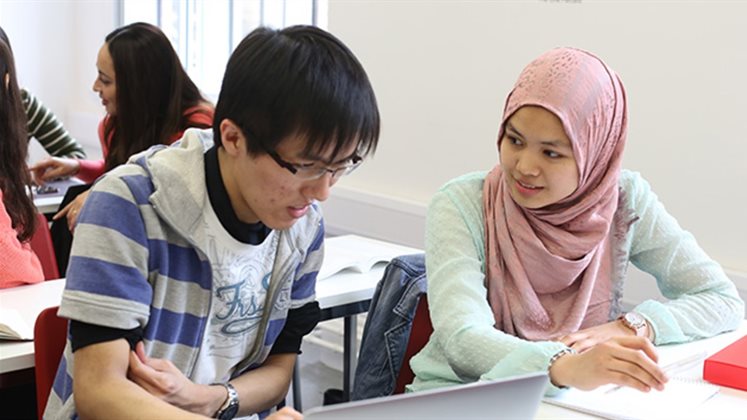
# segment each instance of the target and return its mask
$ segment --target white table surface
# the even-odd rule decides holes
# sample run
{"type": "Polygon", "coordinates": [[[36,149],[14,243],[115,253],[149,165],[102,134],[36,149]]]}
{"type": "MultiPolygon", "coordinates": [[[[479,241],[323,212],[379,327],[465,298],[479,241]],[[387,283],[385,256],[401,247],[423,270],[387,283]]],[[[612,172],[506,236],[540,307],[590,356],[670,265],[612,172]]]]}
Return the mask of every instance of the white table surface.
{"type": "Polygon", "coordinates": [[[59,196],[41,197],[35,196],[33,201],[36,208],[39,213],[46,214],[56,213],[64,197],[63,196],[59,196]]]}
{"type": "MultiPolygon", "coordinates": [[[[32,329],[38,313],[47,308],[59,305],[65,281],[63,278],[57,280],[51,280],[31,285],[21,286],[0,290],[0,304],[3,308],[16,310],[32,329]]],[[[0,374],[34,367],[34,350],[32,341],[11,341],[1,340],[0,345],[0,374]]]]}

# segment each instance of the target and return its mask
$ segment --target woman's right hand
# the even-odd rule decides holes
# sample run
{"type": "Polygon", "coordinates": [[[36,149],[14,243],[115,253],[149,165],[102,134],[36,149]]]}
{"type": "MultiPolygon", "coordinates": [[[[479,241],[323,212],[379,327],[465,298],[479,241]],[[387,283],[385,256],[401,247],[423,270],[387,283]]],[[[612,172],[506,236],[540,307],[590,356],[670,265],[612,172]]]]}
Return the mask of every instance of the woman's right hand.
{"type": "Polygon", "coordinates": [[[72,176],[78,173],[80,169],[80,164],[76,159],[53,157],[49,157],[32,165],[29,169],[31,170],[34,181],[37,185],[42,185],[46,182],[58,178],[63,178],[72,176]]]}
{"type": "Polygon", "coordinates": [[[653,345],[648,339],[641,337],[623,336],[612,338],[604,342],[599,343],[579,354],[569,354],[561,357],[554,362],[550,368],[549,373],[553,384],[560,386],[568,386],[584,390],[591,390],[603,385],[612,384],[631,387],[647,393],[651,388],[662,390],[668,379],[665,373],[658,365],[658,356],[653,345]]]}

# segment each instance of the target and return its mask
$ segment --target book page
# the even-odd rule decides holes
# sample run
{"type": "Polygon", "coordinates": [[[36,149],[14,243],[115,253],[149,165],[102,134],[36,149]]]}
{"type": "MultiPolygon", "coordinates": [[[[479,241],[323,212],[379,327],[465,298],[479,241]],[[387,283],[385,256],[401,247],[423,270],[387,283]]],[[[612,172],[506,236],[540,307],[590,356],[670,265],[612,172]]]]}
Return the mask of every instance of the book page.
{"type": "Polygon", "coordinates": [[[323,264],[316,279],[322,280],[344,270],[349,270],[361,273],[369,272],[377,263],[387,263],[398,256],[413,253],[413,249],[402,246],[355,235],[344,235],[325,239],[325,254],[323,264]]]}
{"type": "Polygon", "coordinates": [[[33,340],[33,327],[29,325],[23,318],[19,312],[13,309],[4,308],[0,308],[0,339],[21,340],[33,340]]]}

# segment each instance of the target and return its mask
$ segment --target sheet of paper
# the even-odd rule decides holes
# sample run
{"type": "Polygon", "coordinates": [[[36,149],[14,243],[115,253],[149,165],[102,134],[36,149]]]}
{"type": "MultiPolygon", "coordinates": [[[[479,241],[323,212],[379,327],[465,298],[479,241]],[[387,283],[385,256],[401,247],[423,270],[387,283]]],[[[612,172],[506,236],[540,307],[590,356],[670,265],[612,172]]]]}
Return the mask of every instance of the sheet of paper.
{"type": "Polygon", "coordinates": [[[703,352],[692,352],[669,354],[667,358],[660,361],[662,366],[674,367],[681,361],[690,362],[687,367],[676,369],[670,378],[663,391],[652,390],[646,393],[627,387],[621,387],[610,385],[598,388],[592,391],[583,391],[575,389],[566,390],[554,397],[545,398],[545,402],[610,419],[654,419],[686,417],[687,413],[698,407],[719,392],[719,388],[702,380],[703,352]]]}

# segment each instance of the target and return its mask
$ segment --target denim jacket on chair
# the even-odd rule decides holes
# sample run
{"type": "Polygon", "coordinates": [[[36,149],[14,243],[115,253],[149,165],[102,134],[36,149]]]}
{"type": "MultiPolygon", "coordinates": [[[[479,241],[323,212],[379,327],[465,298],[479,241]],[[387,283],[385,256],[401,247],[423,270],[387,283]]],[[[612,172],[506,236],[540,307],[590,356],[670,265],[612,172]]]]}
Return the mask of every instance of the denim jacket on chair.
{"type": "Polygon", "coordinates": [[[377,286],[373,296],[364,329],[357,366],[354,379],[351,400],[359,400],[391,395],[394,390],[409,338],[412,323],[420,296],[426,293],[425,254],[414,254],[397,257],[388,264],[384,274],[377,286]]]}

